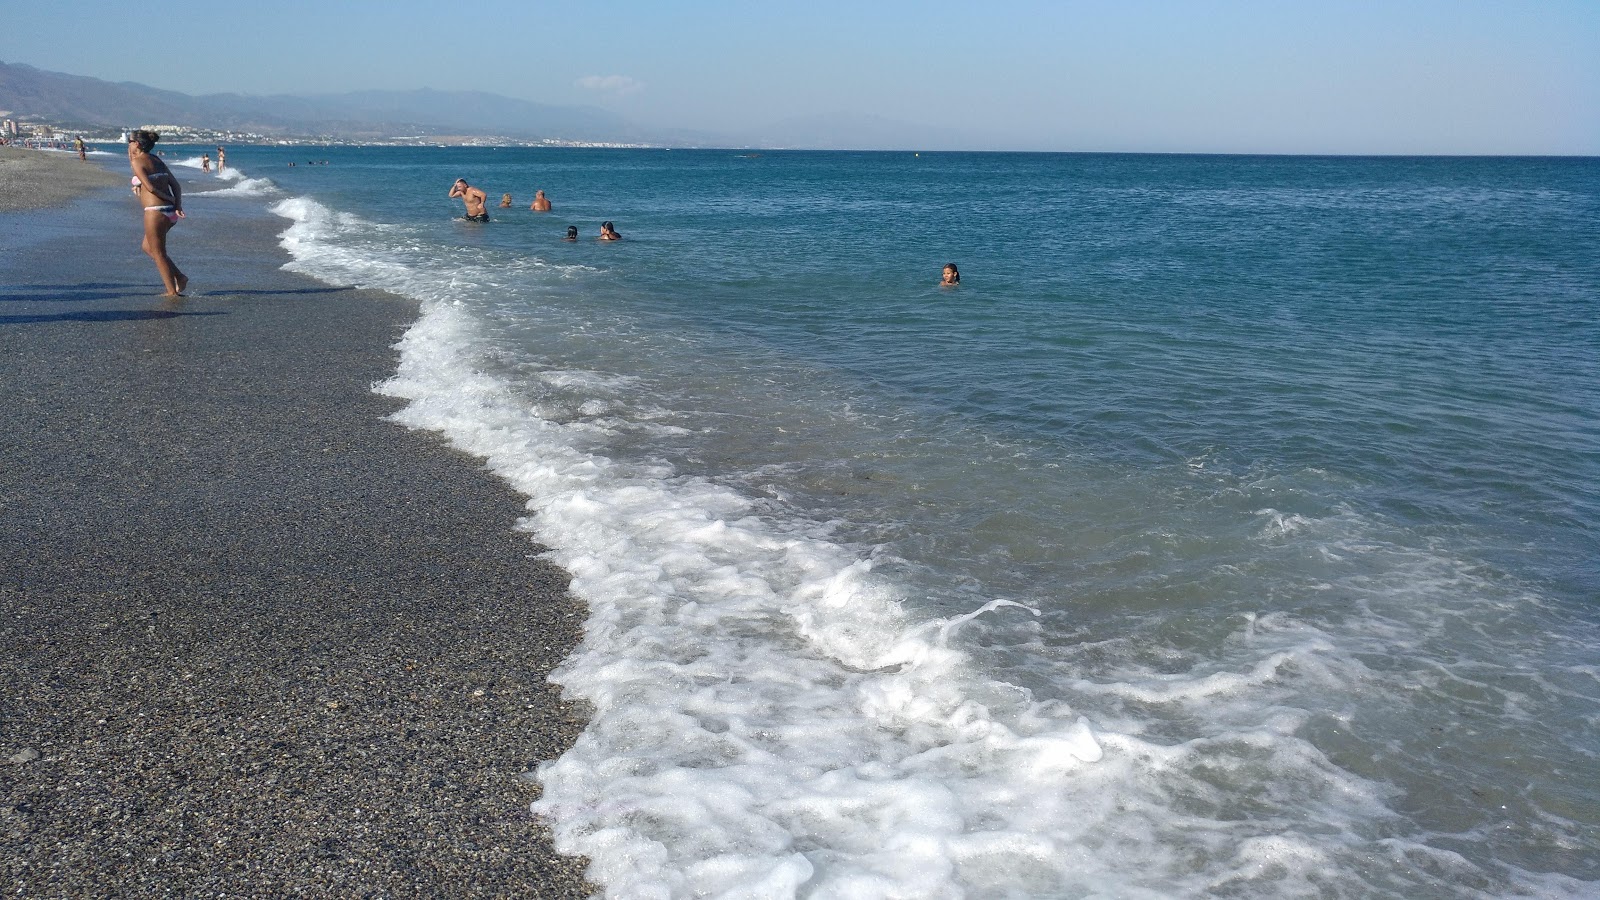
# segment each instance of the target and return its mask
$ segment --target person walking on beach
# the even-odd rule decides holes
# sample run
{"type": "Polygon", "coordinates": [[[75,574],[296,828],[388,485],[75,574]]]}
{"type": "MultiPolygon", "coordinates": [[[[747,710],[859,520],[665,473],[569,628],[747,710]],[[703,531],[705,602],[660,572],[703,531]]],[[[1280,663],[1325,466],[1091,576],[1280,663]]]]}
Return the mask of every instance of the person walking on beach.
{"type": "Polygon", "coordinates": [[[602,223],[599,238],[602,241],[614,241],[621,240],[622,236],[615,230],[612,221],[606,221],[602,223]]]}
{"type": "Polygon", "coordinates": [[[485,222],[490,220],[485,208],[486,193],[480,189],[473,187],[463,178],[458,178],[450,190],[448,197],[453,198],[462,198],[466,213],[465,218],[470,221],[485,222]]]}
{"type": "Polygon", "coordinates": [[[155,262],[169,298],[182,296],[188,284],[188,277],[174,264],[167,251],[167,233],[183,216],[181,186],[163,161],[151,152],[159,137],[155,132],[141,130],[128,135],[128,156],[132,173],[131,186],[143,205],[144,227],[143,251],[155,262]]]}
{"type": "Polygon", "coordinates": [[[86,146],[83,139],[80,135],[75,137],[75,146],[76,152],[80,161],[86,161],[86,146]]]}
{"type": "Polygon", "coordinates": [[[544,191],[541,189],[537,191],[530,207],[531,210],[543,212],[551,211],[552,207],[551,203],[546,197],[544,191]]]}

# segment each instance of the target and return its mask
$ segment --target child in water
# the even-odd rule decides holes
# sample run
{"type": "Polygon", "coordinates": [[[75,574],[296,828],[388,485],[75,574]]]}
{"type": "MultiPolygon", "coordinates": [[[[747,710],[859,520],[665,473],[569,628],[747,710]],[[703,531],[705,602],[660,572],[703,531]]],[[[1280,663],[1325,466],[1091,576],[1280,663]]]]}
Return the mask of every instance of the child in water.
{"type": "Polygon", "coordinates": [[[958,286],[960,283],[960,275],[956,264],[952,262],[945,265],[942,274],[940,284],[942,286],[958,286]]]}

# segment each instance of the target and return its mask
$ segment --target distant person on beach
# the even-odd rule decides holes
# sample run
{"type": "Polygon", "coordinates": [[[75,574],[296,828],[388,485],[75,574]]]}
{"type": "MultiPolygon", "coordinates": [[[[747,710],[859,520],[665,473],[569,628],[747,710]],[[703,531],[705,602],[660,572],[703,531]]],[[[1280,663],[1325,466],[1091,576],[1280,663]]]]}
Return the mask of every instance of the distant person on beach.
{"type": "Polygon", "coordinates": [[[207,173],[211,172],[211,163],[209,154],[203,154],[202,159],[202,172],[207,173]]]}
{"type": "Polygon", "coordinates": [[[501,208],[510,208],[512,205],[512,194],[508,192],[503,194],[502,200],[499,204],[501,208]]]}
{"type": "Polygon", "coordinates": [[[143,204],[144,228],[143,250],[155,262],[169,297],[182,296],[188,284],[188,277],[180,271],[167,253],[167,233],[183,216],[181,186],[163,161],[151,152],[160,135],[154,132],[141,130],[131,133],[128,142],[128,156],[133,175],[131,182],[132,188],[143,204]]]}
{"type": "Polygon", "coordinates": [[[602,223],[599,238],[599,240],[606,241],[614,241],[621,240],[622,236],[615,230],[612,221],[607,221],[602,223]]]}
{"type": "Polygon", "coordinates": [[[579,237],[579,228],[575,225],[568,226],[564,240],[570,242],[576,242],[579,237]]]}
{"type": "Polygon", "coordinates": [[[84,141],[80,135],[75,137],[75,146],[76,152],[80,161],[86,161],[86,146],[84,141]]]}
{"type": "Polygon", "coordinates": [[[956,264],[952,262],[945,265],[943,269],[940,284],[942,286],[958,286],[960,283],[960,275],[956,264]]]}
{"type": "Polygon", "coordinates": [[[217,146],[217,170],[219,175],[225,166],[225,152],[223,146],[217,146]]]}
{"type": "Polygon", "coordinates": [[[463,178],[458,178],[450,190],[448,197],[462,199],[464,204],[466,213],[465,218],[470,221],[489,222],[489,217],[485,209],[486,193],[480,189],[473,187],[463,178]]]}
{"type": "Polygon", "coordinates": [[[551,202],[545,197],[545,193],[542,189],[537,191],[530,207],[531,210],[543,212],[551,211],[552,207],[551,202]]]}

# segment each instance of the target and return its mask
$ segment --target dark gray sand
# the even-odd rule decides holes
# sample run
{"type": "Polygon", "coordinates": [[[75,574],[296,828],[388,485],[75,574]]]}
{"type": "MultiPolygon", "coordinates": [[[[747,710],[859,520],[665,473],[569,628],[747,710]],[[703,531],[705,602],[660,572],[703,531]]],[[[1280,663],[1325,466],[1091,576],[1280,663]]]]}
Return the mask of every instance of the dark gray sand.
{"type": "Polygon", "coordinates": [[[386,294],[336,289],[280,271],[279,221],[241,212],[248,202],[194,199],[170,246],[200,296],[166,302],[153,265],[139,250],[138,214],[127,198],[102,190],[66,208],[0,215],[0,522],[0,893],[26,897],[586,897],[582,860],[558,856],[528,808],[538,787],[522,775],[569,746],[584,722],[543,678],[579,638],[584,611],[565,594],[566,576],[512,529],[522,502],[475,461],[383,419],[397,404],[368,390],[393,371],[392,343],[416,314],[415,304],[386,294]]]}

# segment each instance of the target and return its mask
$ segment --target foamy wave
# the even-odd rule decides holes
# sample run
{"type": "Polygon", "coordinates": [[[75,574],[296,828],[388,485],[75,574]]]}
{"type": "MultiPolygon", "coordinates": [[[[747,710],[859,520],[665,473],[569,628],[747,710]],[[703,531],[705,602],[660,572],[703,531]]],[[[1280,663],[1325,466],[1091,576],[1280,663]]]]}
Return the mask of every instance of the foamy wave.
{"type": "MultiPolygon", "coordinates": [[[[575,748],[539,772],[546,789],[537,809],[553,818],[561,850],[590,856],[593,876],[617,896],[757,891],[788,884],[849,893],[892,882],[904,896],[941,896],[958,890],[957,865],[996,865],[1018,845],[1039,847],[1041,864],[1065,850],[1009,804],[1102,756],[1092,727],[1061,704],[1034,704],[1025,691],[976,679],[948,638],[967,616],[921,624],[906,620],[896,588],[851,552],[751,514],[751,501],[719,486],[657,467],[633,469],[576,449],[566,430],[517,399],[473,361],[473,320],[455,305],[434,305],[403,339],[401,371],[379,390],[411,402],[396,418],[409,426],[442,431],[529,497],[529,525],[573,576],[572,589],[591,611],[583,644],[555,675],[568,692],[593,704],[593,720],[575,748]],[[810,854],[795,851],[797,834],[817,844],[810,854]]],[[[978,612],[1007,615],[998,602],[978,612]]]]}
{"type": "Polygon", "coordinates": [[[236,183],[228,187],[205,193],[211,196],[254,197],[268,197],[281,193],[275,182],[268,178],[255,178],[239,177],[235,179],[236,183]]]}
{"type": "MultiPolygon", "coordinates": [[[[652,399],[642,378],[522,363],[562,399],[534,397],[497,373],[510,369],[481,309],[530,305],[525,295],[505,296],[508,266],[531,278],[569,275],[528,255],[479,257],[477,247],[443,247],[411,227],[376,224],[299,197],[273,207],[292,221],[282,238],[296,269],[331,283],[379,287],[423,300],[424,315],[402,339],[400,371],[376,390],[408,401],[397,421],[443,433],[528,497],[525,527],[553,549],[590,613],[583,643],[554,677],[594,713],[573,749],[538,772],[545,791],[535,810],[551,818],[559,849],[591,859],[590,877],[612,896],[840,897],[1317,895],[1330,872],[1394,851],[1382,842],[1398,832],[1386,788],[1341,768],[1306,733],[1359,758],[1366,751],[1338,708],[1354,693],[1399,698],[1414,690],[1453,691],[1515,705],[1518,692],[1463,671],[1391,669],[1430,628],[1467,627],[1439,620],[1440,602],[1472,577],[1456,563],[1377,542],[1373,525],[1348,513],[1316,516],[1251,506],[1263,523],[1253,541],[1273,552],[1322,559],[1393,556],[1357,577],[1316,569],[1310,592],[1338,582],[1345,608],[1325,615],[1249,614],[1215,623],[1215,655],[1188,658],[1136,627],[1098,644],[1063,641],[1031,648],[1056,700],[979,673],[959,641],[961,629],[993,621],[1034,623],[1036,612],[997,600],[968,613],[921,621],[901,607],[905,588],[857,551],[825,539],[826,528],[791,520],[710,479],[684,476],[660,460],[628,464],[606,456],[606,433],[638,429],[652,399]]],[[[1460,871],[1432,863],[1406,875],[1408,893],[1451,896],[1460,871]]],[[[1409,722],[1404,732],[1430,739],[1426,725],[1409,722]]]]}

